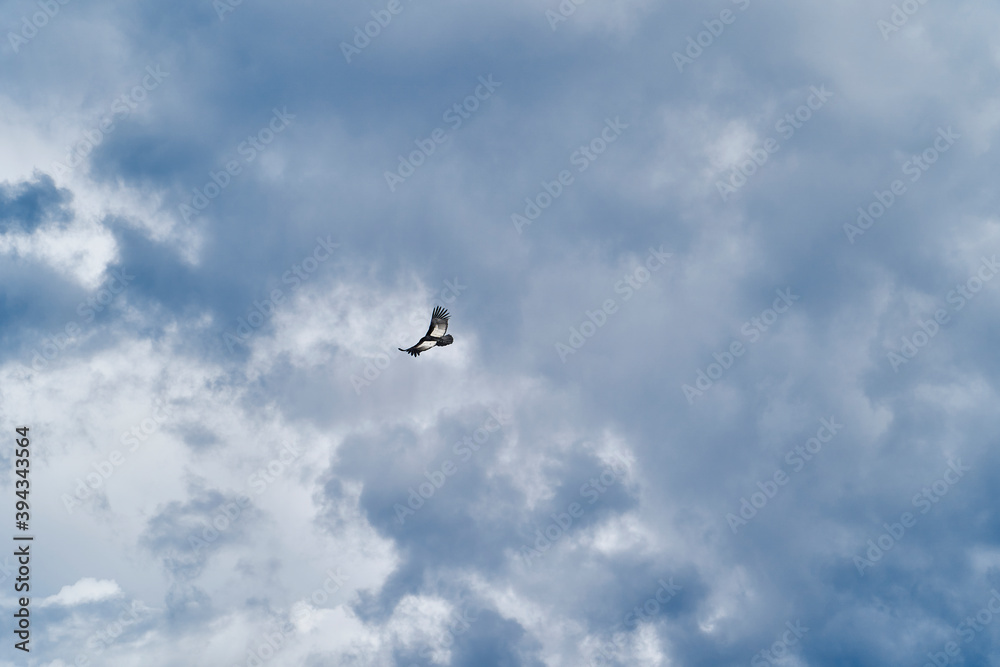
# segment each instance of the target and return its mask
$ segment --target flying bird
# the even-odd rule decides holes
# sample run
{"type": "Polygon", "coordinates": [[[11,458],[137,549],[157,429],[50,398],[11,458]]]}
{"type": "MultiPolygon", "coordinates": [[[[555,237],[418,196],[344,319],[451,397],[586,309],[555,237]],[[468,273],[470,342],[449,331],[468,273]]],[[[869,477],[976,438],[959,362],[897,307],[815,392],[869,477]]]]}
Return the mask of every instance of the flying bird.
{"type": "Polygon", "coordinates": [[[448,326],[449,314],[447,310],[437,305],[433,312],[430,325],[427,334],[414,345],[408,349],[398,348],[401,351],[406,352],[415,357],[419,356],[420,353],[436,346],[446,346],[452,344],[454,338],[450,335],[446,335],[448,326]]]}

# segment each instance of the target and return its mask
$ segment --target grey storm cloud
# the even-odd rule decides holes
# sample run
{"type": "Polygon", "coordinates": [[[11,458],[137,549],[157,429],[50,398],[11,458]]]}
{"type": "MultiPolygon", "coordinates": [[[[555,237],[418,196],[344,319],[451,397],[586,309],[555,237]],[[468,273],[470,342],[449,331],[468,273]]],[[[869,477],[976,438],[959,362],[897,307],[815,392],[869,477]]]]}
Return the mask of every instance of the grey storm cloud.
{"type": "Polygon", "coordinates": [[[9,183],[0,184],[0,230],[5,232],[16,228],[30,233],[46,222],[64,223],[73,218],[73,212],[68,206],[72,201],[72,194],[70,190],[57,187],[51,176],[46,173],[36,172],[31,179],[17,183],[9,183]]]}

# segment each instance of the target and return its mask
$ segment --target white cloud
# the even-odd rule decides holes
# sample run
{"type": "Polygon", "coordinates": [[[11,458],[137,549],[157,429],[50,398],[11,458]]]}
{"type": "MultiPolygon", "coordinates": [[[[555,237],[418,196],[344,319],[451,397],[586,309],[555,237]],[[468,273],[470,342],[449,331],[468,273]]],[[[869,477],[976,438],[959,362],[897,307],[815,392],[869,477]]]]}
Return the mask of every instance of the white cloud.
{"type": "Polygon", "coordinates": [[[102,580],[86,577],[71,585],[63,586],[57,594],[43,599],[38,603],[41,608],[53,605],[67,606],[68,607],[86,603],[97,602],[122,595],[122,591],[117,582],[113,580],[102,580]]]}

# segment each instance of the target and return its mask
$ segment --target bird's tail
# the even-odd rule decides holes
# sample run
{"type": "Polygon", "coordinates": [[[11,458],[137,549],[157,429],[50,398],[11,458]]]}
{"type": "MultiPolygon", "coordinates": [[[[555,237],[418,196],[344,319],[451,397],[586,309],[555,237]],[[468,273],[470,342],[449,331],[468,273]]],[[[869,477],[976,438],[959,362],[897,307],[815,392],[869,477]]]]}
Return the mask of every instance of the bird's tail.
{"type": "Polygon", "coordinates": [[[453,337],[450,335],[445,335],[440,338],[437,344],[439,346],[445,346],[449,345],[453,343],[453,337]]]}

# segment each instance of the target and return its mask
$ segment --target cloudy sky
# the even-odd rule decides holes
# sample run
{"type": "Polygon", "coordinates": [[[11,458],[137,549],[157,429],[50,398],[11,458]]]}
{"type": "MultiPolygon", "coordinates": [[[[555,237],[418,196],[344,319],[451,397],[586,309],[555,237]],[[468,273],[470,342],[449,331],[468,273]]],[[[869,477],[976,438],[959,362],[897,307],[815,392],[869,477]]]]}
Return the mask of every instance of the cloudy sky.
{"type": "Polygon", "coordinates": [[[0,494],[11,537],[31,534],[29,654],[15,649],[15,542],[0,555],[1,666],[447,666],[1000,665],[1000,522],[996,338],[1000,315],[995,141],[1000,137],[1000,8],[984,0],[873,2],[583,0],[270,2],[194,0],[163,3],[5,0],[0,8],[0,416],[4,437],[0,494]],[[29,427],[30,530],[15,529],[15,428],[29,427]],[[454,345],[413,358],[396,350],[417,342],[435,305],[449,308],[454,345]]]}

